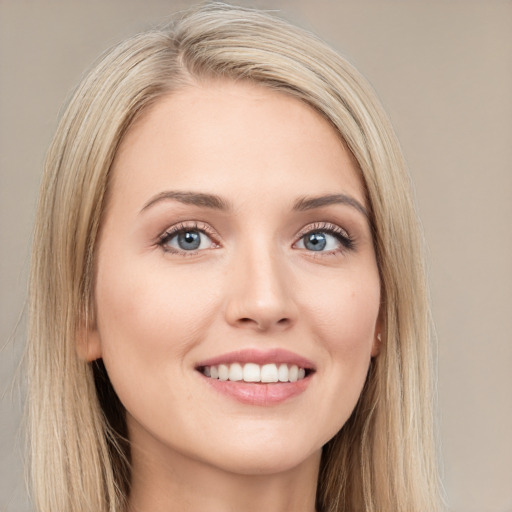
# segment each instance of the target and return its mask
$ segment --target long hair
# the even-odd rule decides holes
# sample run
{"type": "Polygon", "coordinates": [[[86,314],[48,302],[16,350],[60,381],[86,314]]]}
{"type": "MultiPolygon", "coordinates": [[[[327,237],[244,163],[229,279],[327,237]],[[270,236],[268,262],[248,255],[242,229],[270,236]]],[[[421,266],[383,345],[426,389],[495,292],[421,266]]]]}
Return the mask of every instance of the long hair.
{"type": "Polygon", "coordinates": [[[384,327],[380,354],[373,359],[361,397],[350,419],[323,449],[317,495],[317,509],[324,512],[431,512],[439,510],[433,419],[429,322],[421,243],[405,165],[394,132],[371,87],[353,67],[318,38],[275,17],[259,11],[214,3],[182,13],[168,26],[134,36],[106,53],[77,89],[63,115],[47,157],[37,213],[31,273],[29,348],[29,422],[33,497],[39,512],[123,512],[130,485],[130,452],[123,410],[100,360],[89,364],[77,356],[77,340],[94,318],[94,265],[98,233],[107,196],[110,169],[123,135],[149,105],[189,83],[219,79],[254,82],[304,101],[328,120],[356,158],[367,195],[382,292],[381,314],[384,327]]]}

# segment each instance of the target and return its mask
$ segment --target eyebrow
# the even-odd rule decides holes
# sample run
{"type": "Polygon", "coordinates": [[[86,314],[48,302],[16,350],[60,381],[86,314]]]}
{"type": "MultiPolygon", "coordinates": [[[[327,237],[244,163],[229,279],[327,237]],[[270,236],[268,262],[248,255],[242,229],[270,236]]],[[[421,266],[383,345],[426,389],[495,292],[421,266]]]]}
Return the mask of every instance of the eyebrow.
{"type": "MultiPolygon", "coordinates": [[[[144,206],[141,210],[141,213],[158,203],[165,201],[173,200],[186,204],[223,211],[227,211],[232,208],[229,202],[217,195],[203,193],[182,191],[165,191],[151,198],[144,206]]],[[[341,204],[351,206],[368,218],[369,214],[366,208],[358,201],[354,198],[345,194],[332,194],[312,197],[305,196],[298,199],[293,206],[293,211],[305,211],[332,205],[341,204]]]]}
{"type": "Polygon", "coordinates": [[[296,201],[293,207],[293,210],[298,211],[305,211],[326,206],[340,204],[351,206],[360,212],[369,220],[369,214],[367,209],[356,199],[346,194],[332,194],[330,195],[326,195],[311,197],[303,197],[296,201]]]}
{"type": "Polygon", "coordinates": [[[141,213],[158,203],[164,201],[174,200],[182,203],[224,211],[230,210],[230,204],[219,196],[211,194],[179,191],[166,191],[156,195],[147,202],[142,209],[141,213]]]}

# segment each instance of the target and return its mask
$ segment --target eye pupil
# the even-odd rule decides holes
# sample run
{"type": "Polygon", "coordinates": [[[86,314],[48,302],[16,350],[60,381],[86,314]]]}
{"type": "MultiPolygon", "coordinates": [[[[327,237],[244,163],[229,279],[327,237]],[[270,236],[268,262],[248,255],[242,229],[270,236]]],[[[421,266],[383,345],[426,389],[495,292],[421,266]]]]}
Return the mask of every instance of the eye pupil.
{"type": "Polygon", "coordinates": [[[195,231],[186,231],[178,235],[177,240],[179,247],[184,250],[194,250],[200,247],[201,239],[199,232],[195,231]]]}
{"type": "Polygon", "coordinates": [[[314,251],[320,251],[324,249],[327,243],[325,233],[310,233],[304,237],[304,246],[308,249],[314,251]]]}

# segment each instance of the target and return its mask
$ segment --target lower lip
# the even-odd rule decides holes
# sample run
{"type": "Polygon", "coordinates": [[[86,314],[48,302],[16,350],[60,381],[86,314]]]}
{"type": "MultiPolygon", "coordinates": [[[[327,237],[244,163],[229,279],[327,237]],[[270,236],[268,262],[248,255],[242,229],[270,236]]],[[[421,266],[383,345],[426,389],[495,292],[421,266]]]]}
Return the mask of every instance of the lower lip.
{"type": "Polygon", "coordinates": [[[267,406],[276,405],[301,394],[305,391],[311,380],[312,374],[296,382],[276,383],[248,383],[241,381],[222,381],[217,379],[213,379],[200,374],[207,383],[218,392],[245,404],[261,406],[267,406]]]}

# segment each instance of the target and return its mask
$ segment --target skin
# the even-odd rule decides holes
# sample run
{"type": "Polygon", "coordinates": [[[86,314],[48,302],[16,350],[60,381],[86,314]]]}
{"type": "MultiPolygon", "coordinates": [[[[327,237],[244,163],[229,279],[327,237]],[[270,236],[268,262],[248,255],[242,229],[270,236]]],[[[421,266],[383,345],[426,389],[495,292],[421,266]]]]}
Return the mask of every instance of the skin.
{"type": "Polygon", "coordinates": [[[368,220],[354,201],[366,208],[364,189],[355,160],[332,127],[317,113],[298,100],[257,85],[226,82],[192,85],[160,100],[127,132],[115,159],[108,205],[101,228],[96,265],[95,288],[96,322],[90,328],[80,354],[91,361],[102,356],[113,385],[126,410],[133,465],[129,512],[210,511],[313,511],[321,448],[347,421],[362,390],[371,357],[378,353],[380,289],[378,270],[368,220]],[[245,348],[262,350],[282,348],[313,361],[315,370],[302,393],[278,404],[260,405],[244,404],[213,389],[196,367],[200,361],[245,348]],[[163,247],[160,240],[175,225],[207,231],[198,250],[186,252],[168,237],[163,247]],[[330,250],[313,251],[304,246],[304,233],[325,230],[325,222],[351,237],[350,249],[327,233],[330,250]],[[226,210],[157,197],[167,191],[215,194],[231,207],[226,210]],[[305,197],[341,194],[353,200],[297,211],[292,206],[305,197]]]}

